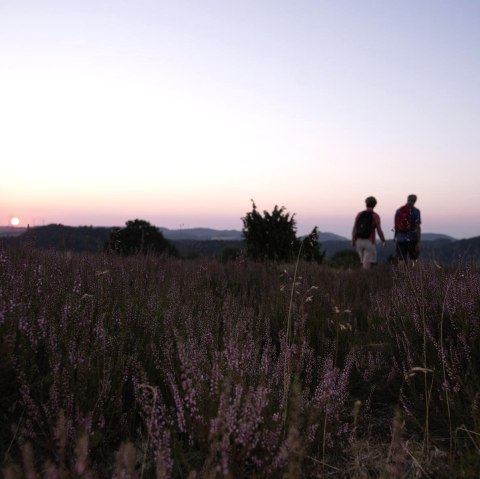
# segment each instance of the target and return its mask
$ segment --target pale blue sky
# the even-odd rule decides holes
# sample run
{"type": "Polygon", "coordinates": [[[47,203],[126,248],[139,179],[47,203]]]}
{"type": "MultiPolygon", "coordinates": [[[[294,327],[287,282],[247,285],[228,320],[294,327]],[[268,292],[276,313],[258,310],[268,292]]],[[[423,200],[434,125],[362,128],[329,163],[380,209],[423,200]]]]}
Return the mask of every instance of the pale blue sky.
{"type": "Polygon", "coordinates": [[[354,217],[368,195],[375,195],[386,233],[391,229],[394,210],[403,203],[410,192],[418,195],[425,231],[442,232],[458,237],[480,236],[480,136],[477,131],[480,124],[480,1],[213,1],[36,1],[0,1],[0,225],[17,215],[25,225],[46,223],[114,225],[139,216],[159,226],[176,228],[180,225],[238,229],[253,197],[261,210],[284,204],[296,217],[300,233],[318,225],[320,230],[349,235],[354,217]]]}

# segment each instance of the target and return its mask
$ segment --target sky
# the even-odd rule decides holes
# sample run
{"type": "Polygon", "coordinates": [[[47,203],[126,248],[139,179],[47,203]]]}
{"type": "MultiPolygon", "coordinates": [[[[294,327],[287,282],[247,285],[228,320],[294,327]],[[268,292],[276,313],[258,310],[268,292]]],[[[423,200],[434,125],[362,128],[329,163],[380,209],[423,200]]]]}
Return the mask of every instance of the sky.
{"type": "Polygon", "coordinates": [[[313,227],[349,237],[356,213],[364,208],[365,197],[375,195],[384,233],[391,239],[394,213],[412,192],[418,196],[417,207],[421,210],[423,231],[448,234],[456,238],[480,237],[480,1],[474,0],[241,0],[116,0],[50,1],[0,0],[0,226],[18,217],[21,226],[60,223],[66,225],[120,226],[137,217],[170,229],[201,227],[241,230],[244,215],[252,209],[252,198],[260,211],[272,211],[276,204],[295,215],[299,234],[308,233],[313,227]]]}

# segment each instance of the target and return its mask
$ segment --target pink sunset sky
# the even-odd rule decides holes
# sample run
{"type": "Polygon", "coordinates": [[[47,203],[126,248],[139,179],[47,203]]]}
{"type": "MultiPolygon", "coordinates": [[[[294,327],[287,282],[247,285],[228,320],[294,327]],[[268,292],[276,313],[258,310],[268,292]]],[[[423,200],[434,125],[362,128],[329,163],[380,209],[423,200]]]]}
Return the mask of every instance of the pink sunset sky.
{"type": "Polygon", "coordinates": [[[316,224],[320,230],[349,236],[355,214],[363,208],[365,196],[374,195],[387,237],[392,237],[393,214],[411,192],[418,195],[424,231],[449,234],[457,238],[480,236],[480,54],[480,1],[346,1],[184,1],[42,1],[5,0],[0,5],[0,225],[19,217],[21,226],[49,224],[114,226],[138,217],[167,228],[196,227],[239,229],[253,197],[259,209],[271,211],[276,203],[296,215],[299,233],[308,233],[316,224]]]}

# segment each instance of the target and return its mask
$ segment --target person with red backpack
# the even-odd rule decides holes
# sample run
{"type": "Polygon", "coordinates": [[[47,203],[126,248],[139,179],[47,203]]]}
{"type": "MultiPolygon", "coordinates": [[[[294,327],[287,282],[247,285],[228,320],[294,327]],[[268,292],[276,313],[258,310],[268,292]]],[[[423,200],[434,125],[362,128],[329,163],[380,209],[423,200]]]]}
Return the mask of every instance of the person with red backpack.
{"type": "Polygon", "coordinates": [[[380,223],[380,216],[373,211],[378,201],[372,196],[365,199],[366,206],[366,210],[359,212],[356,216],[352,232],[352,245],[357,251],[364,269],[368,269],[377,262],[377,251],[375,241],[377,231],[385,249],[386,241],[380,223]]]}
{"type": "Polygon", "coordinates": [[[421,227],[421,217],[420,210],[414,206],[417,200],[417,196],[412,194],[407,197],[407,203],[398,209],[395,214],[394,221],[394,228],[397,260],[404,261],[409,259],[415,261],[418,259],[420,251],[421,227]]]}

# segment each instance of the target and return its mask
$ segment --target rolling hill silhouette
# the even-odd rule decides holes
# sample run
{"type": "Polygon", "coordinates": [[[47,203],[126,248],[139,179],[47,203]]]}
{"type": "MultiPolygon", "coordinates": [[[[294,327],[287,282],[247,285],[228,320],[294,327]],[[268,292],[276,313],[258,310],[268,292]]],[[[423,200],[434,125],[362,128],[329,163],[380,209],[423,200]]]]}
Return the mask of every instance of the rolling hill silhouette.
{"type": "MultiPolygon", "coordinates": [[[[99,252],[103,250],[105,242],[114,228],[86,226],[72,227],[59,224],[52,224],[26,229],[17,228],[13,231],[7,227],[0,230],[0,244],[7,247],[27,242],[41,249],[54,249],[64,251],[87,252],[99,252]]],[[[218,230],[207,228],[196,228],[173,230],[166,228],[159,228],[165,237],[185,256],[204,256],[211,257],[220,254],[225,247],[243,247],[243,241],[241,231],[233,230],[218,230]]],[[[468,239],[456,240],[446,235],[425,232],[422,236],[421,253],[422,259],[431,260],[443,264],[454,264],[460,261],[471,261],[480,262],[480,236],[468,239]]],[[[320,233],[321,250],[326,251],[326,258],[331,257],[341,251],[352,249],[351,245],[349,240],[333,233],[320,233]]],[[[388,241],[386,249],[378,248],[379,261],[384,262],[394,255],[394,241],[388,241]]]]}

